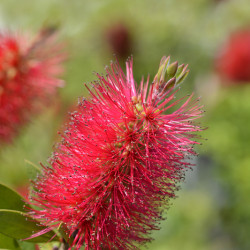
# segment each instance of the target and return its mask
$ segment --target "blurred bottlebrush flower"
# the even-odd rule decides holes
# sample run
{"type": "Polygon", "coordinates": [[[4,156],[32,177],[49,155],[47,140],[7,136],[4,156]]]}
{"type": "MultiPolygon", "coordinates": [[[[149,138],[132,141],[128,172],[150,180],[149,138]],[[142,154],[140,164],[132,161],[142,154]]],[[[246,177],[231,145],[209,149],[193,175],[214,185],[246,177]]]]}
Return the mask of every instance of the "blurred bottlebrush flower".
{"type": "Polygon", "coordinates": [[[22,126],[29,120],[31,115],[39,112],[42,106],[49,103],[56,94],[56,88],[62,86],[63,82],[57,78],[63,72],[62,63],[66,57],[63,51],[63,45],[57,41],[57,37],[56,30],[52,28],[47,28],[40,31],[36,37],[31,38],[27,35],[15,34],[8,32],[0,34],[0,142],[10,142],[22,126]]]}
{"type": "Polygon", "coordinates": [[[119,58],[124,59],[131,55],[133,46],[133,42],[132,35],[128,26],[121,22],[110,27],[106,32],[106,39],[108,43],[108,45],[114,54],[119,58]]]}
{"type": "Polygon", "coordinates": [[[220,52],[216,59],[216,69],[220,76],[225,80],[232,82],[241,83],[245,83],[250,82],[250,29],[244,29],[233,33],[222,47],[220,52]]]}
{"type": "Polygon", "coordinates": [[[64,229],[73,239],[70,245],[78,249],[83,245],[88,249],[137,249],[140,244],[150,241],[150,232],[158,228],[163,208],[169,205],[169,199],[175,197],[175,193],[186,169],[191,167],[190,156],[196,155],[193,146],[197,144],[195,132],[202,129],[192,122],[201,116],[202,112],[197,99],[193,100],[191,95],[180,105],[181,100],[174,100],[179,85],[188,74],[187,67],[176,62],[170,64],[170,58],[163,57],[159,70],[152,83],[142,80],[138,88],[133,77],[132,59],[126,63],[126,76],[117,63],[111,63],[111,67],[106,69],[107,77],[97,74],[98,80],[91,88],[87,87],[91,96],[89,100],[81,99],[77,109],[71,113],[71,120],[62,134],[62,139],[50,160],[50,166],[43,166],[42,174],[33,182],[34,188],[31,198],[31,203],[40,209],[31,212],[32,216],[40,220],[50,230],[62,225],[64,229]]]}

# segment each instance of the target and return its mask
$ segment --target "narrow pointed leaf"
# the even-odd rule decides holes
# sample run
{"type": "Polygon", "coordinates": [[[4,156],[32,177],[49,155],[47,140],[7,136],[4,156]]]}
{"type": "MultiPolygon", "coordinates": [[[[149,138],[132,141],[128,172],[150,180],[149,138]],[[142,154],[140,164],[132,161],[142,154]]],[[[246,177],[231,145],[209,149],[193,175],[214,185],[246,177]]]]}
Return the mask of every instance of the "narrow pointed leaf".
{"type": "Polygon", "coordinates": [[[74,240],[74,238],[69,236],[70,235],[66,232],[68,231],[63,223],[62,222],[58,229],[59,232],[64,239],[67,243],[72,244],[74,240]]]}
{"type": "Polygon", "coordinates": [[[6,249],[17,250],[21,250],[21,249],[16,239],[11,238],[0,233],[0,249],[6,249]]]}
{"type": "Polygon", "coordinates": [[[27,164],[27,174],[30,179],[34,180],[36,178],[37,174],[41,173],[41,167],[40,167],[34,163],[30,161],[25,159],[25,163],[27,164]]]}
{"type": "MultiPolygon", "coordinates": [[[[40,225],[39,222],[32,219],[26,214],[19,211],[8,210],[0,209],[0,233],[1,233],[9,237],[17,239],[24,239],[28,238],[34,234],[39,232],[45,229],[45,227],[40,225]]],[[[53,238],[54,234],[55,236],[55,231],[50,231],[46,233],[39,236],[35,238],[28,239],[27,241],[32,242],[47,242],[51,240],[52,237],[54,242],[54,240],[59,240],[57,236],[53,238]]]]}
{"type": "Polygon", "coordinates": [[[30,206],[24,202],[24,198],[16,192],[8,187],[0,183],[0,209],[7,209],[20,211],[24,211],[24,204],[27,208],[28,207],[30,206]]]}

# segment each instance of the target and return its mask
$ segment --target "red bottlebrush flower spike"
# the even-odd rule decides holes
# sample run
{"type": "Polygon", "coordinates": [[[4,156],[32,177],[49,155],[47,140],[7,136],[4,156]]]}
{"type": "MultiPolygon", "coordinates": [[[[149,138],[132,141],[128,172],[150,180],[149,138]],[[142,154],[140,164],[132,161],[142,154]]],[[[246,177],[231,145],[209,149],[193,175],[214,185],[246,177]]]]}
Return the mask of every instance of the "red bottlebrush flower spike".
{"type": "Polygon", "coordinates": [[[250,82],[250,29],[241,30],[236,32],[232,34],[227,42],[223,47],[216,61],[216,69],[221,76],[225,79],[231,82],[244,83],[250,82]]]}
{"type": "Polygon", "coordinates": [[[196,143],[194,133],[201,130],[199,126],[193,124],[193,120],[201,116],[202,112],[196,101],[190,97],[174,111],[170,112],[170,108],[174,108],[181,100],[173,101],[175,93],[171,90],[182,82],[188,73],[187,66],[182,65],[178,66],[177,62],[169,64],[169,58],[164,57],[161,62],[159,70],[151,86],[148,78],[145,84],[143,80],[138,88],[133,77],[132,60],[126,63],[127,72],[125,76],[117,63],[111,63],[111,67],[107,69],[106,77],[97,74],[99,81],[93,84],[93,89],[89,89],[91,100],[80,100],[78,109],[71,114],[71,121],[62,136],[62,140],[50,161],[50,166],[43,166],[43,172],[34,183],[34,189],[31,203],[41,209],[30,212],[34,218],[38,219],[44,224],[53,229],[62,224],[68,234],[74,238],[71,246],[78,249],[84,244],[86,249],[136,249],[141,244],[151,240],[150,235],[152,230],[158,229],[158,223],[161,219],[163,208],[168,205],[170,197],[175,197],[175,193],[186,169],[192,166],[188,158],[195,154],[193,147],[196,143]]]}
{"type": "Polygon", "coordinates": [[[18,132],[21,126],[25,124],[29,119],[31,115],[38,112],[43,104],[47,104],[50,99],[55,95],[57,87],[62,86],[62,81],[57,78],[63,71],[61,63],[65,59],[65,55],[62,51],[62,44],[57,43],[57,38],[54,28],[43,29],[34,39],[29,39],[25,36],[9,34],[0,34],[0,142],[10,142],[18,132]]]}

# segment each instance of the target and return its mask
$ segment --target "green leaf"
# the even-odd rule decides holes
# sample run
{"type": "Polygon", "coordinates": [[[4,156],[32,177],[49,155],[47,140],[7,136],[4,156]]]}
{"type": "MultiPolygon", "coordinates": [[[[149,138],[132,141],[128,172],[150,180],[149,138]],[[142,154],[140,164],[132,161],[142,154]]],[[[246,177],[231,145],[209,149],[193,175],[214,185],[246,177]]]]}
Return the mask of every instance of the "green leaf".
{"type": "Polygon", "coordinates": [[[63,223],[61,223],[58,229],[59,232],[64,239],[67,243],[72,244],[74,240],[74,238],[69,236],[68,231],[63,223]]]}
{"type": "Polygon", "coordinates": [[[21,249],[26,250],[36,250],[36,246],[35,245],[37,244],[25,241],[19,241],[19,246],[20,244],[21,249]]]}
{"type": "Polygon", "coordinates": [[[0,209],[7,209],[20,211],[24,211],[24,206],[25,204],[27,208],[28,207],[30,206],[24,202],[24,198],[18,194],[18,193],[4,185],[0,183],[0,209]]]}
{"type": "Polygon", "coordinates": [[[41,167],[40,167],[34,163],[30,161],[25,159],[25,163],[27,164],[26,168],[27,166],[27,173],[29,177],[29,178],[33,180],[36,179],[37,175],[41,173],[41,167]]]}
{"type": "MultiPolygon", "coordinates": [[[[24,239],[28,238],[36,233],[40,232],[45,229],[47,228],[43,226],[38,222],[31,218],[26,214],[19,211],[8,210],[0,209],[0,233],[15,239],[24,239]]],[[[35,238],[29,239],[26,241],[33,242],[47,242],[56,234],[54,231],[50,231],[35,238]]],[[[57,240],[59,240],[57,236],[55,236],[52,241],[57,240]]]]}
{"type": "Polygon", "coordinates": [[[2,234],[0,234],[0,249],[6,249],[17,250],[21,250],[21,249],[18,243],[15,239],[8,237],[2,234]]]}
{"type": "Polygon", "coordinates": [[[41,168],[39,166],[32,162],[26,159],[25,158],[25,162],[29,164],[31,166],[37,171],[35,172],[41,173],[41,168]]]}
{"type": "MultiPolygon", "coordinates": [[[[38,246],[40,250],[51,250],[55,248],[58,249],[62,249],[60,250],[64,249],[65,250],[69,248],[63,248],[62,244],[59,242],[51,242],[49,243],[38,243],[37,246],[38,246]]],[[[72,248],[72,250],[75,250],[75,248],[72,248]]],[[[31,250],[33,249],[28,249],[26,250],[31,250]]],[[[23,249],[25,250],[27,249],[25,248],[23,249]]]]}

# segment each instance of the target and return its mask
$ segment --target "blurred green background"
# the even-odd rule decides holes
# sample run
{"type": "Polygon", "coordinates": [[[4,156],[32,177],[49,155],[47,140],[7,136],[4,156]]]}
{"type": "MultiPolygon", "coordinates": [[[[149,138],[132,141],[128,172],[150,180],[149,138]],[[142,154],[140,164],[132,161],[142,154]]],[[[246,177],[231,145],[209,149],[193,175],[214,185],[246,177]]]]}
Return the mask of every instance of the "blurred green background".
{"type": "Polygon", "coordinates": [[[83,84],[97,79],[92,72],[104,72],[104,66],[114,59],[115,53],[123,67],[126,56],[133,55],[135,79],[139,82],[142,76],[155,75],[162,55],[171,55],[172,60],[177,60],[181,63],[188,63],[191,71],[182,88],[181,95],[195,91],[197,96],[201,96],[206,112],[202,122],[208,129],[203,132],[203,137],[209,139],[197,148],[200,155],[196,161],[197,167],[187,173],[186,180],[171,207],[166,213],[167,220],[163,221],[161,230],[153,233],[155,240],[147,245],[146,249],[159,250],[244,250],[250,249],[250,141],[250,84],[228,86],[222,84],[214,69],[214,61],[224,42],[233,31],[250,26],[250,7],[249,0],[140,0],[90,0],[62,0],[0,0],[0,26],[2,30],[12,30],[37,32],[42,26],[55,25],[60,26],[60,38],[66,42],[69,56],[64,76],[65,87],[60,90],[60,100],[55,100],[54,105],[47,109],[40,115],[33,118],[31,123],[21,131],[20,136],[11,144],[0,148],[0,181],[21,192],[25,191],[29,181],[31,169],[30,162],[36,164],[45,163],[53,150],[53,146],[58,139],[57,131],[62,129],[62,122],[66,120],[65,116],[76,102],[78,97],[87,95],[83,84]]]}

